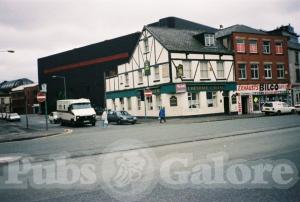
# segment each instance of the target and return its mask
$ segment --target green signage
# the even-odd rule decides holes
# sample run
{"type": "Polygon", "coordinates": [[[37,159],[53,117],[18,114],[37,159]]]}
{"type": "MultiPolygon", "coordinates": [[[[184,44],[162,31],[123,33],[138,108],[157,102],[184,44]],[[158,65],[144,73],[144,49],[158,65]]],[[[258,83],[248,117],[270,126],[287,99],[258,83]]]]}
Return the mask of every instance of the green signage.
{"type": "Polygon", "coordinates": [[[208,91],[223,91],[224,89],[224,85],[197,85],[193,86],[187,86],[187,91],[190,92],[208,91]]]}

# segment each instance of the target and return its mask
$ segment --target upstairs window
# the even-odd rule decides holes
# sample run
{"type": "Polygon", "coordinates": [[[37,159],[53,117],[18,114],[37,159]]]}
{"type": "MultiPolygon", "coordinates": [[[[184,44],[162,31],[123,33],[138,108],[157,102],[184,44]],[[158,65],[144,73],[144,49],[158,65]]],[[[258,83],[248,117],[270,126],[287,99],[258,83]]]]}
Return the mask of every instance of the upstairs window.
{"type": "Polygon", "coordinates": [[[159,66],[157,65],[155,66],[154,67],[154,80],[160,80],[160,75],[159,66]]]}
{"type": "Polygon", "coordinates": [[[259,64],[255,63],[252,63],[251,66],[251,78],[254,79],[259,79],[259,64]]]}
{"type": "Polygon", "coordinates": [[[125,73],[125,85],[128,86],[129,84],[129,77],[128,73],[125,73]]]}
{"type": "Polygon", "coordinates": [[[242,80],[247,78],[246,69],[246,64],[242,63],[240,64],[238,64],[239,75],[239,79],[242,80]]]}
{"type": "Polygon", "coordinates": [[[191,78],[191,61],[185,61],[181,62],[183,63],[183,74],[184,78],[189,78],[187,79],[191,78]]]}
{"type": "Polygon", "coordinates": [[[145,37],[143,41],[144,43],[144,52],[147,53],[149,52],[149,42],[147,37],[145,37]]]}
{"type": "Polygon", "coordinates": [[[212,34],[206,34],[204,35],[205,41],[205,46],[215,46],[215,36],[212,34]]]}
{"type": "Polygon", "coordinates": [[[208,79],[209,77],[209,75],[208,62],[201,62],[200,65],[200,78],[203,79],[208,79]]]}
{"type": "Polygon", "coordinates": [[[266,54],[270,54],[271,52],[270,45],[270,41],[263,41],[263,53],[266,54]]]}
{"type": "Polygon", "coordinates": [[[296,69],[296,82],[299,83],[300,83],[300,69],[296,69]]]}
{"type": "Polygon", "coordinates": [[[245,53],[245,40],[243,39],[237,39],[236,42],[236,48],[237,52],[241,53],[245,53]]]}
{"type": "Polygon", "coordinates": [[[265,79],[272,79],[272,64],[264,64],[265,79]]]}
{"type": "Polygon", "coordinates": [[[258,53],[257,46],[257,40],[250,40],[249,43],[249,52],[252,53],[258,53]]]}
{"type": "Polygon", "coordinates": [[[141,68],[139,71],[138,69],[138,83],[141,84],[143,83],[143,72],[141,68]]]}
{"type": "Polygon", "coordinates": [[[275,45],[275,50],[276,54],[283,54],[283,43],[281,42],[276,42],[275,45]]]}
{"type": "Polygon", "coordinates": [[[220,78],[224,78],[225,77],[224,70],[224,63],[220,61],[218,61],[217,64],[217,77],[220,78]]]}
{"type": "Polygon", "coordinates": [[[285,75],[284,77],[285,73],[284,64],[277,64],[277,75],[278,79],[284,79],[285,75]]]}

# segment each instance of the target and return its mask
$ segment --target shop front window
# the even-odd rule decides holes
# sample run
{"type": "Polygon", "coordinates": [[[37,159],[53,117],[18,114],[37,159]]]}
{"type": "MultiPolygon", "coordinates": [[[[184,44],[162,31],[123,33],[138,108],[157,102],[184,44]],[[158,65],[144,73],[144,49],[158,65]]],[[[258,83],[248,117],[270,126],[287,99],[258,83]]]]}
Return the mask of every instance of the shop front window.
{"type": "Polygon", "coordinates": [[[207,103],[208,107],[217,107],[217,92],[206,92],[207,103]]]}
{"type": "Polygon", "coordinates": [[[152,95],[151,97],[147,97],[147,109],[149,110],[153,110],[153,106],[152,95]]]}
{"type": "Polygon", "coordinates": [[[258,96],[253,96],[253,110],[256,111],[260,111],[260,97],[258,96]]]}
{"type": "Polygon", "coordinates": [[[189,108],[199,108],[200,106],[199,97],[199,93],[188,93],[188,102],[189,108]]]}

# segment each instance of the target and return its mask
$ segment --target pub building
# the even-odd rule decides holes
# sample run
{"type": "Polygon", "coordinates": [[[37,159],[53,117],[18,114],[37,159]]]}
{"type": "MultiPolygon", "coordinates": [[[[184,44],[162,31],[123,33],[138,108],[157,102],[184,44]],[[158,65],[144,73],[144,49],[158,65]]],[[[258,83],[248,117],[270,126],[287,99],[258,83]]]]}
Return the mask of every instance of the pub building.
{"type": "Polygon", "coordinates": [[[232,52],[224,48],[215,38],[216,29],[200,24],[173,17],[169,17],[160,20],[159,22],[144,26],[140,39],[128,63],[119,65],[117,75],[106,78],[106,98],[107,108],[111,110],[125,110],[136,116],[144,116],[157,117],[160,108],[165,106],[167,117],[194,116],[212,114],[226,114],[237,113],[236,86],[234,79],[234,65],[232,52]]]}
{"type": "Polygon", "coordinates": [[[228,50],[232,50],[234,53],[235,80],[237,83],[237,88],[236,95],[238,106],[238,114],[256,113],[261,111],[263,103],[270,101],[284,101],[289,103],[291,102],[290,91],[290,81],[287,45],[287,37],[280,34],[277,35],[273,33],[272,34],[259,30],[243,25],[234,25],[227,28],[219,30],[216,34],[217,38],[228,50]]]}

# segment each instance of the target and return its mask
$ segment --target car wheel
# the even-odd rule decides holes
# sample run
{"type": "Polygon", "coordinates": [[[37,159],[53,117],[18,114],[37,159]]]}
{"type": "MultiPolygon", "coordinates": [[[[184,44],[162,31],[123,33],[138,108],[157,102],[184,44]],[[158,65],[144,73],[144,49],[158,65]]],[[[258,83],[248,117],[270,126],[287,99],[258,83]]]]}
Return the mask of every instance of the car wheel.
{"type": "Polygon", "coordinates": [[[96,124],[96,122],[92,122],[92,126],[95,126],[96,124]]]}
{"type": "Polygon", "coordinates": [[[281,115],[281,111],[279,111],[281,110],[277,111],[277,115],[281,115]]]}
{"type": "Polygon", "coordinates": [[[121,120],[119,120],[118,119],[117,124],[121,125],[121,120]]]}
{"type": "Polygon", "coordinates": [[[295,110],[293,108],[291,111],[292,114],[295,114],[295,110]]]}
{"type": "Polygon", "coordinates": [[[61,120],[61,126],[65,126],[65,124],[63,120],[61,120]]]}
{"type": "Polygon", "coordinates": [[[265,115],[268,116],[269,116],[269,112],[265,112],[265,115]]]}

